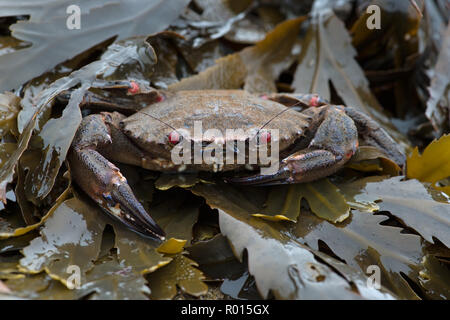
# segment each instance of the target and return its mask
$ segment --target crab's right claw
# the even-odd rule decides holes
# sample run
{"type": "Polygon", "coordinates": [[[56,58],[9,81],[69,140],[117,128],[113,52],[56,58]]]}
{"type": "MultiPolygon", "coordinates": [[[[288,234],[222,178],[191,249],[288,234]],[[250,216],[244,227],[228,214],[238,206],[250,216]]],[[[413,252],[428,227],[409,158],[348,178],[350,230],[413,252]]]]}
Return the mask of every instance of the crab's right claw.
{"type": "Polygon", "coordinates": [[[146,211],[137,199],[125,179],[120,172],[118,168],[111,163],[99,153],[95,150],[87,148],[85,149],[72,149],[69,155],[69,160],[72,176],[75,182],[96,202],[108,213],[119,220],[133,230],[143,235],[164,240],[165,234],[161,227],[156,223],[146,211]]]}

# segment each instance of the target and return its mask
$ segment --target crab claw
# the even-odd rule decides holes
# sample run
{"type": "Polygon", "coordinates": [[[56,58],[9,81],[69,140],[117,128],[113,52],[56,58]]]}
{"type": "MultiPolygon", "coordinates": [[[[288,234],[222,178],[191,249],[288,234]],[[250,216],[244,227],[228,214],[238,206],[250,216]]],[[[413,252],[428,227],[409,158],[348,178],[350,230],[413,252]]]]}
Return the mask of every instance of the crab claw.
{"type": "Polygon", "coordinates": [[[102,196],[104,200],[101,204],[102,208],[117,218],[131,229],[139,233],[164,240],[165,238],[165,233],[162,229],[151,217],[143,207],[141,203],[137,200],[125,179],[124,181],[116,182],[112,185],[109,191],[103,193],[102,196]]]}
{"type": "Polygon", "coordinates": [[[315,150],[307,149],[295,153],[288,157],[282,160],[278,171],[273,174],[263,175],[256,175],[230,179],[229,182],[246,185],[263,186],[285,184],[309,182],[328,176],[338,171],[349,158],[354,154],[353,150],[345,156],[342,156],[326,150],[320,149],[315,150]]]}
{"type": "Polygon", "coordinates": [[[250,176],[226,178],[225,182],[233,183],[242,185],[265,186],[283,184],[287,184],[290,177],[290,173],[287,167],[283,167],[274,174],[266,175],[262,175],[258,174],[250,176]]]}
{"type": "Polygon", "coordinates": [[[165,240],[165,233],[159,225],[155,222],[136,198],[125,177],[120,173],[119,169],[96,151],[91,149],[85,149],[83,150],[72,150],[69,155],[71,172],[74,180],[91,198],[101,206],[101,208],[113,217],[119,220],[134,231],[144,235],[165,240]]]}
{"type": "Polygon", "coordinates": [[[352,119],[339,108],[333,107],[322,107],[324,117],[321,122],[307,148],[296,152],[281,160],[278,170],[274,174],[264,175],[257,175],[235,179],[231,179],[230,182],[242,184],[263,186],[267,185],[297,183],[310,182],[331,175],[340,169],[355,153],[358,147],[358,138],[357,129],[352,119]]]}
{"type": "Polygon", "coordinates": [[[110,162],[101,154],[96,149],[111,143],[111,137],[109,129],[104,122],[103,115],[95,114],[84,118],[76,135],[70,151],[68,157],[72,177],[79,187],[96,202],[100,205],[102,209],[115,218],[119,220],[131,229],[141,234],[155,238],[165,240],[165,234],[161,227],[153,220],[136,197],[128,184],[126,179],[115,165],[110,162]]]}

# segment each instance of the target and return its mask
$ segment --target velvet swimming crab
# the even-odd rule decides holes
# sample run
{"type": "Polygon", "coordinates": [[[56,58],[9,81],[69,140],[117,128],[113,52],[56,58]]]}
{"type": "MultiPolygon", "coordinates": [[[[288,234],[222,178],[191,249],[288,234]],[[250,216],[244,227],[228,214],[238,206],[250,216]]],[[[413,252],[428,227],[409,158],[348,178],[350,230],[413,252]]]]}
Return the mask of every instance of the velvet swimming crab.
{"type": "MultiPolygon", "coordinates": [[[[150,170],[170,172],[187,171],[221,171],[231,183],[263,185],[307,182],[331,175],[341,168],[356,152],[359,142],[378,147],[399,165],[403,165],[405,157],[397,148],[397,144],[373,119],[353,108],[328,104],[316,94],[276,94],[255,96],[241,90],[212,90],[171,92],[157,91],[132,81],[113,85],[114,90],[122,90],[121,98],[113,99],[90,92],[85,96],[84,104],[120,110],[129,105],[140,110],[129,116],[115,111],[92,114],[84,117],[73,141],[68,158],[74,182],[106,211],[120,220],[133,230],[143,234],[164,239],[164,232],[149,215],[134,195],[125,178],[112,162],[117,162],[140,166],[150,170]],[[256,139],[256,145],[271,144],[275,139],[266,128],[276,129],[279,155],[277,170],[270,174],[254,174],[233,178],[234,172],[246,170],[248,164],[239,163],[191,162],[178,164],[173,161],[173,149],[183,141],[200,145],[200,152],[205,152],[213,142],[225,150],[233,150],[237,154],[237,141],[241,141],[248,148],[250,140],[256,139]],[[244,129],[238,134],[224,137],[212,136],[196,138],[192,132],[194,125],[200,120],[204,130],[217,129],[224,132],[228,129],[244,129]]],[[[249,168],[257,169],[260,163],[255,162],[249,168]]]]}

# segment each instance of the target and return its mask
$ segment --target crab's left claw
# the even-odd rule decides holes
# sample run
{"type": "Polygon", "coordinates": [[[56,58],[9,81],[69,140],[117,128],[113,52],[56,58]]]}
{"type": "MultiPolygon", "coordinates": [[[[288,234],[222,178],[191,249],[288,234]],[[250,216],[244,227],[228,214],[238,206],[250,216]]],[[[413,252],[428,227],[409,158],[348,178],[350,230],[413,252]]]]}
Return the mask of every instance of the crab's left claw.
{"type": "Polygon", "coordinates": [[[227,180],[234,183],[252,185],[267,185],[297,183],[313,181],[331,175],[340,169],[355,153],[358,147],[358,139],[357,128],[352,120],[342,109],[333,107],[321,107],[316,115],[322,117],[313,139],[310,142],[307,148],[296,152],[285,158],[281,161],[278,170],[274,174],[258,175],[234,179],[227,180]]]}
{"type": "Polygon", "coordinates": [[[283,184],[300,183],[313,181],[331,175],[341,168],[346,161],[354,154],[353,150],[345,157],[334,154],[330,151],[321,149],[315,150],[307,149],[295,153],[288,157],[282,160],[278,170],[273,174],[258,174],[252,176],[228,179],[229,182],[246,185],[265,186],[283,184]]]}

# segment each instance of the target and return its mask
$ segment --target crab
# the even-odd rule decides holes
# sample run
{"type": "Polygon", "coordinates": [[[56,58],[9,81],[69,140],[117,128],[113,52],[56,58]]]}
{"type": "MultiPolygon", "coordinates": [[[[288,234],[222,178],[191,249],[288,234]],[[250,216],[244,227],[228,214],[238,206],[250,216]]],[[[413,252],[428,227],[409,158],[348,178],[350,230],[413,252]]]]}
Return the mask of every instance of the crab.
{"type": "MultiPolygon", "coordinates": [[[[129,112],[130,108],[138,111],[128,116],[116,111],[95,113],[84,117],[74,138],[68,156],[71,173],[76,184],[108,213],[121,221],[131,229],[146,236],[164,239],[165,233],[146,211],[133,193],[125,178],[113,162],[123,163],[161,172],[208,171],[221,173],[227,182],[232,183],[262,186],[267,185],[308,182],[331,175],[340,169],[356,152],[360,142],[377,147],[399,165],[403,165],[405,157],[393,139],[370,117],[354,108],[329,104],[316,94],[280,94],[254,95],[241,90],[211,90],[170,92],[158,91],[133,81],[117,83],[105,89],[122,92],[114,97],[88,92],[83,103],[92,109],[96,106],[129,112]],[[236,147],[242,141],[248,150],[255,140],[256,149],[277,143],[279,153],[277,170],[269,174],[253,173],[240,176],[236,173],[265,166],[258,160],[254,163],[218,163],[216,156],[214,161],[186,161],[180,163],[173,161],[173,150],[182,144],[190,146],[182,152],[185,156],[193,145],[199,146],[200,154],[205,153],[213,146],[218,150],[231,151],[236,155],[246,151],[236,147]],[[227,129],[234,129],[235,134],[228,136],[213,135],[196,137],[193,128],[200,120],[204,130],[215,129],[225,133],[227,129]],[[274,128],[278,132],[277,136],[271,133],[274,128]]],[[[192,160],[195,155],[191,155],[188,160],[192,160]]]]}

